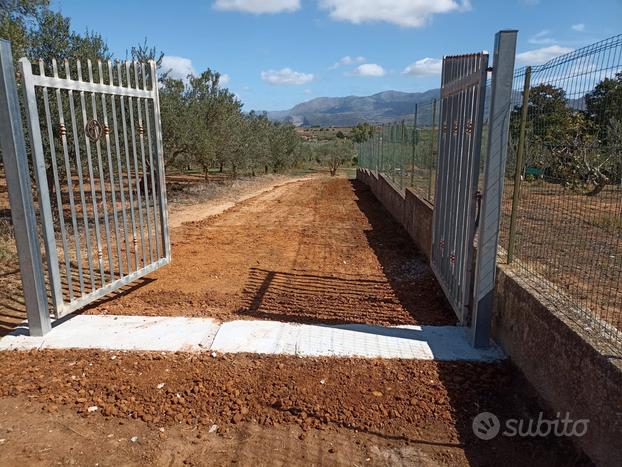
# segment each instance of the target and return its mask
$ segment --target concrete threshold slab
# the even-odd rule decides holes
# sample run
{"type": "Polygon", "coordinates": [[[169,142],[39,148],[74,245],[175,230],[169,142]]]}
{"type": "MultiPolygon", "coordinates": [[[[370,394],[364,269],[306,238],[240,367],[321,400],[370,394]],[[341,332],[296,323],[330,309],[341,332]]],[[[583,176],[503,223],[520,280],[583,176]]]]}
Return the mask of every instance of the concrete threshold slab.
{"type": "Polygon", "coordinates": [[[55,326],[46,337],[31,337],[27,335],[27,328],[23,327],[0,340],[0,350],[61,349],[92,349],[176,352],[181,351],[195,352],[210,351],[225,353],[249,353],[273,355],[290,355],[304,357],[347,357],[437,360],[494,361],[505,358],[500,348],[474,349],[469,345],[465,328],[450,326],[408,326],[386,327],[351,324],[344,325],[300,324],[265,321],[252,321],[244,320],[222,323],[210,319],[194,318],[79,315],[55,326]]]}
{"type": "Polygon", "coordinates": [[[0,339],[0,350],[61,349],[93,349],[139,351],[162,351],[166,352],[187,351],[197,351],[209,349],[219,328],[219,322],[209,319],[177,317],[151,317],[96,315],[79,315],[55,322],[52,331],[43,337],[30,337],[26,326],[17,328],[14,332],[0,339]]]}

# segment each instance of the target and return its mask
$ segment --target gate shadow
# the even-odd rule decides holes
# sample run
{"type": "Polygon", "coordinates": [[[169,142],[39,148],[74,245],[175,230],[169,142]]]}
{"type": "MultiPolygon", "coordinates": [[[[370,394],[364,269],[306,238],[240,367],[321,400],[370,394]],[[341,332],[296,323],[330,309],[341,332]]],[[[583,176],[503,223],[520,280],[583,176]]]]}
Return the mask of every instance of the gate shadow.
{"type": "Polygon", "coordinates": [[[330,273],[307,270],[277,271],[251,267],[243,295],[243,306],[236,312],[244,316],[264,319],[305,323],[345,324],[350,323],[390,325],[419,324],[456,325],[456,319],[437,284],[424,256],[417,249],[403,227],[392,219],[391,215],[376,199],[367,186],[355,180],[351,180],[351,187],[358,208],[367,220],[369,226],[363,229],[367,243],[380,264],[382,272],[372,276],[362,273],[330,273]]]}

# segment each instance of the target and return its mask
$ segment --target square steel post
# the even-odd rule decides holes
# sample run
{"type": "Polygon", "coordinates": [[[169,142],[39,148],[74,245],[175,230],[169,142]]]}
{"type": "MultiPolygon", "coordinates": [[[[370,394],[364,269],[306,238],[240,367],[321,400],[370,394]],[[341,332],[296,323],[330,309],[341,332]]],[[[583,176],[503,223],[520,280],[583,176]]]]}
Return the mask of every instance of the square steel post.
{"type": "Polygon", "coordinates": [[[10,42],[0,39],[0,145],[3,159],[19,261],[30,334],[34,336],[42,336],[51,330],[51,325],[40,246],[38,238],[35,210],[32,194],[27,155],[16,83],[10,42]]]}
{"type": "Polygon", "coordinates": [[[498,242],[501,206],[509,135],[510,110],[515,59],[517,30],[504,30],[496,33],[495,42],[489,124],[489,139],[486,163],[478,246],[471,319],[471,334],[473,347],[486,347],[490,345],[490,340],[493,300],[496,278],[496,261],[498,242]]]}

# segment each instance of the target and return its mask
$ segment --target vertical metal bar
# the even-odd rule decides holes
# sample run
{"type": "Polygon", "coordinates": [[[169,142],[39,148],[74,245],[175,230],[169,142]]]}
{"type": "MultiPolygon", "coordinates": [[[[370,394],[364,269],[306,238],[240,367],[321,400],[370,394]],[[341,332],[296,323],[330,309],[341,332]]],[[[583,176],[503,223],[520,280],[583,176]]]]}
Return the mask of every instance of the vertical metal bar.
{"type": "MultiPolygon", "coordinates": [[[[139,224],[139,229],[141,248],[142,253],[143,267],[147,265],[147,260],[144,234],[143,213],[142,202],[143,204],[140,182],[140,171],[138,163],[138,157],[136,139],[136,131],[134,119],[134,106],[132,97],[128,97],[129,114],[130,122],[130,129],[132,149],[133,158],[135,173],[134,172],[137,200],[139,224]]],[[[132,89],[130,61],[125,61],[125,68],[128,88],[132,89]]]]}
{"type": "MultiPolygon", "coordinates": [[[[106,144],[106,152],[108,164],[110,188],[111,188],[111,200],[113,215],[117,260],[120,278],[124,276],[123,269],[118,214],[114,174],[110,136],[110,129],[107,108],[107,101],[106,94],[102,93],[101,98],[104,126],[104,136],[106,144]]],[[[104,85],[103,69],[102,62],[98,60],[98,71],[100,84],[104,85]]],[[[112,272],[112,280],[114,280],[114,272],[112,272]]],[[[112,81],[110,81],[109,85],[112,85],[112,81]]],[[[110,255],[113,252],[109,251],[110,255]]]]}
{"type": "Polygon", "coordinates": [[[438,154],[436,170],[435,205],[433,220],[433,236],[431,256],[431,264],[434,269],[440,262],[440,245],[442,241],[442,234],[440,231],[440,220],[444,206],[442,200],[442,193],[444,189],[445,144],[445,125],[447,109],[447,100],[443,93],[445,83],[448,71],[448,62],[446,58],[443,59],[441,79],[439,131],[438,154]]]}
{"type": "MultiPolygon", "coordinates": [[[[149,159],[149,175],[151,182],[151,191],[153,198],[154,229],[154,233],[156,246],[156,254],[158,258],[161,258],[162,252],[161,244],[159,235],[158,222],[159,218],[156,200],[157,193],[156,188],[156,184],[154,170],[153,145],[150,114],[149,109],[149,100],[145,100],[145,114],[147,130],[148,149],[149,159]]],[[[147,91],[147,83],[146,68],[144,63],[142,63],[141,68],[143,79],[143,89],[147,91]]]]}
{"type": "Polygon", "coordinates": [[[485,170],[484,189],[480,225],[473,303],[472,328],[472,342],[475,347],[485,347],[490,345],[490,337],[493,299],[496,276],[496,261],[500,215],[508,141],[510,109],[517,36],[517,30],[505,30],[496,33],[492,81],[490,125],[487,161],[485,170]]]}
{"type": "MultiPolygon", "coordinates": [[[[87,167],[89,179],[91,198],[91,203],[93,210],[98,261],[100,276],[100,280],[102,287],[105,285],[105,275],[103,263],[103,256],[99,218],[99,213],[97,204],[97,195],[93,170],[93,164],[91,150],[90,138],[85,134],[85,146],[87,158],[87,167]]],[[[84,91],[79,91],[83,126],[83,131],[86,131],[88,121],[84,91]]],[[[80,60],[76,60],[77,72],[77,80],[82,82],[83,80],[80,60]]]]}
{"type": "Polygon", "coordinates": [[[418,104],[415,104],[414,119],[413,134],[412,148],[411,169],[411,180],[410,184],[414,189],[414,177],[415,171],[416,155],[417,133],[417,128],[418,108],[418,104]]]}
{"type": "MultiPolygon", "coordinates": [[[[127,266],[128,275],[132,269],[131,260],[131,252],[130,243],[128,237],[128,227],[126,203],[125,192],[123,178],[122,156],[120,146],[120,139],[118,126],[116,100],[115,96],[111,95],[111,109],[113,120],[113,127],[115,138],[115,146],[119,183],[119,187],[121,200],[123,228],[126,252],[127,266]]],[[[109,59],[108,64],[109,81],[111,85],[114,85],[113,65],[109,59]]],[[[119,86],[122,86],[122,82],[119,80],[119,86]]],[[[121,258],[119,258],[119,263],[121,266],[121,258]]]]}
{"type": "MultiPolygon", "coordinates": [[[[148,174],[145,159],[144,128],[143,123],[141,99],[136,98],[139,129],[138,127],[140,146],[140,150],[142,171],[143,189],[145,200],[145,205],[147,225],[147,237],[150,263],[154,262],[153,253],[153,245],[151,225],[150,204],[150,198],[148,184],[148,174]]],[[[136,89],[140,88],[139,71],[138,62],[133,62],[134,66],[135,80],[136,89]]]]}
{"type": "Polygon", "coordinates": [[[51,206],[43,148],[35,88],[32,78],[32,64],[23,57],[20,62],[22,76],[26,115],[33,158],[33,167],[36,179],[38,191],[38,203],[41,216],[44,244],[45,244],[50,286],[54,309],[58,310],[63,305],[62,286],[55,240],[54,223],[51,206]]]}
{"type": "Polygon", "coordinates": [[[158,188],[161,218],[161,222],[162,240],[164,252],[164,257],[171,260],[171,253],[170,240],[168,226],[168,217],[166,191],[165,176],[165,170],[162,135],[161,118],[158,87],[156,69],[156,63],[152,60],[150,62],[154,110],[154,121],[156,136],[157,160],[158,188]]]}
{"type": "MultiPolygon", "coordinates": [[[[59,124],[61,135],[65,168],[67,180],[67,185],[72,222],[73,236],[76,249],[76,257],[80,290],[81,295],[85,295],[81,248],[80,234],[78,230],[78,224],[75,201],[71,167],[66,132],[62,96],[61,91],[58,87],[55,92],[58,110],[59,124]]],[[[58,69],[56,60],[52,59],[53,78],[58,78],[58,69]]]]}
{"type": "Polygon", "coordinates": [[[526,126],[528,114],[528,109],[530,89],[531,71],[531,67],[527,67],[525,71],[521,116],[519,135],[519,142],[518,146],[514,180],[513,194],[509,232],[509,238],[507,256],[508,264],[512,263],[515,244],[515,237],[516,221],[520,198],[520,191],[524,161],[525,142],[526,126]]]}
{"type": "MultiPolygon", "coordinates": [[[[114,282],[115,278],[115,271],[113,254],[111,246],[110,233],[110,228],[106,190],[106,181],[104,177],[104,173],[101,150],[100,140],[98,138],[95,143],[98,166],[98,172],[101,196],[102,200],[102,208],[104,215],[105,238],[108,258],[109,268],[110,282],[114,282]]],[[[93,120],[98,121],[97,106],[97,101],[94,91],[91,94],[91,100],[93,120]]],[[[93,84],[93,73],[91,59],[87,60],[89,82],[93,84]]],[[[102,276],[102,284],[106,283],[105,282],[104,276],[102,276]]]]}
{"type": "Polygon", "coordinates": [[[400,188],[404,190],[405,185],[404,181],[405,169],[404,158],[405,152],[404,150],[407,139],[406,135],[407,135],[405,120],[402,120],[401,124],[400,147],[400,188]]]}
{"type": "MultiPolygon", "coordinates": [[[[72,90],[68,90],[68,99],[69,103],[75,154],[79,187],[81,202],[82,216],[85,229],[85,241],[87,249],[87,258],[92,290],[96,289],[94,277],[94,273],[92,259],[92,253],[90,229],[84,189],[82,163],[80,151],[80,146],[75,111],[75,107],[72,90]]],[[[70,68],[68,60],[65,60],[65,70],[67,79],[71,79],[70,74],[70,68]]],[[[81,235],[77,231],[76,235],[81,235]]]]}
{"type": "MultiPolygon", "coordinates": [[[[121,117],[124,141],[125,158],[128,183],[128,187],[130,206],[130,215],[132,230],[132,245],[134,249],[135,267],[134,271],[140,269],[139,264],[140,266],[139,254],[137,246],[136,229],[136,224],[132,180],[132,176],[129,152],[129,148],[127,134],[127,126],[125,108],[124,96],[120,96],[121,117]]],[[[118,61],[117,67],[119,86],[123,86],[122,71],[122,64],[118,61]]],[[[128,272],[132,271],[128,263],[128,272]]],[[[128,252],[129,250],[129,243],[128,246],[128,252]]]]}
{"type": "Polygon", "coordinates": [[[49,315],[45,281],[37,232],[37,224],[32,196],[25,140],[21,125],[22,123],[10,42],[0,39],[0,145],[6,178],[19,261],[30,334],[34,336],[43,336],[51,330],[51,320],[49,315]]]}
{"type": "MultiPolygon", "coordinates": [[[[474,250],[473,246],[475,238],[476,230],[475,220],[477,214],[476,210],[477,208],[476,197],[478,186],[481,155],[482,135],[483,130],[487,82],[487,74],[489,59],[488,54],[480,54],[478,58],[479,62],[480,78],[476,91],[474,104],[475,108],[472,145],[472,154],[469,171],[470,180],[469,185],[470,190],[467,195],[470,199],[469,210],[465,227],[467,246],[464,253],[464,264],[462,272],[463,282],[465,284],[463,288],[463,301],[467,306],[472,307],[472,297],[474,277],[474,269],[473,262],[474,250]]],[[[472,317],[472,308],[468,308],[467,323],[472,317]]]]}
{"type": "MultiPolygon", "coordinates": [[[[55,187],[57,208],[59,219],[60,231],[63,248],[63,252],[67,281],[68,295],[69,301],[73,301],[73,285],[71,267],[65,222],[64,217],[64,209],[62,197],[62,188],[60,184],[60,179],[58,170],[56,150],[54,139],[55,137],[51,118],[48,89],[45,86],[42,90],[43,96],[47,130],[50,148],[50,153],[55,187]]],[[[43,61],[39,60],[39,65],[40,75],[45,76],[45,69],[43,61]]]]}
{"type": "Polygon", "coordinates": [[[434,161],[436,160],[434,156],[434,142],[436,130],[435,129],[436,115],[437,101],[435,98],[433,101],[432,132],[431,137],[430,166],[429,167],[429,176],[428,197],[428,201],[432,202],[432,191],[434,171],[434,161]]]}

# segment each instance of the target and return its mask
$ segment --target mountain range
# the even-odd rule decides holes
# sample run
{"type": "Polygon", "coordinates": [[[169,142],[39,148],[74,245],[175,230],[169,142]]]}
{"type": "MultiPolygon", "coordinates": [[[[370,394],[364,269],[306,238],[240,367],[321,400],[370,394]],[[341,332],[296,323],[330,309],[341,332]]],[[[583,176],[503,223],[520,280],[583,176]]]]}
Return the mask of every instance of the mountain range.
{"type": "MultiPolygon", "coordinates": [[[[439,89],[432,89],[427,91],[411,93],[394,91],[387,91],[364,97],[357,96],[339,97],[319,97],[299,104],[288,110],[280,111],[268,111],[267,115],[272,121],[290,122],[298,126],[348,127],[365,122],[379,124],[413,118],[415,104],[422,104],[429,103],[439,96],[439,89]]],[[[423,125],[431,124],[432,118],[432,105],[420,106],[418,121],[423,125]]]]}

